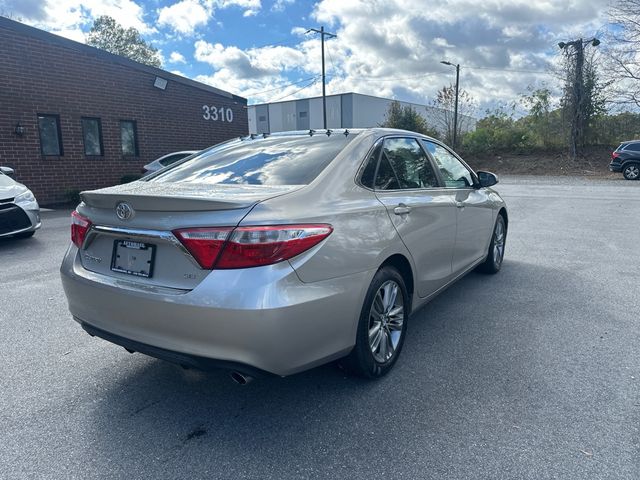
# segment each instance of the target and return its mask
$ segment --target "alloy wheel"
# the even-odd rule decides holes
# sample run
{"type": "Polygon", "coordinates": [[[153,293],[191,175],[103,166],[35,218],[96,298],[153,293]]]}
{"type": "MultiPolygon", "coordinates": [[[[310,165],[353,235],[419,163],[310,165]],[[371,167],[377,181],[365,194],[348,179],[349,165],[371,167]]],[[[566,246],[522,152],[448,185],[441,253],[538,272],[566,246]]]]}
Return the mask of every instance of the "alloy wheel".
{"type": "Polygon", "coordinates": [[[498,267],[501,265],[503,258],[504,254],[505,242],[505,227],[503,221],[497,221],[494,233],[493,246],[493,258],[495,266],[498,267]]]}
{"type": "Polygon", "coordinates": [[[634,165],[629,165],[631,166],[626,167],[624,173],[625,178],[632,180],[638,179],[639,176],[640,178],[640,169],[638,166],[634,165]]]}
{"type": "Polygon", "coordinates": [[[394,355],[400,342],[403,333],[404,315],[404,305],[402,291],[398,283],[392,280],[388,280],[380,286],[374,297],[370,310],[369,319],[369,345],[374,358],[379,363],[384,363],[389,361],[394,355]]]}

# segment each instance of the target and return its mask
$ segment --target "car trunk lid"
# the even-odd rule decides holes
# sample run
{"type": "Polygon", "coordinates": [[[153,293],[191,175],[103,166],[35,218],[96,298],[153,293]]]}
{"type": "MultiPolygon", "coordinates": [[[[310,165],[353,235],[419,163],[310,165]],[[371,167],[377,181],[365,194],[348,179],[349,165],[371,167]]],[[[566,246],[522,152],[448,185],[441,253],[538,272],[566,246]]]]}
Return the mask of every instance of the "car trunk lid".
{"type": "Polygon", "coordinates": [[[299,186],[225,185],[202,185],[183,183],[176,184],[138,181],[129,184],[81,193],[82,202],[77,211],[92,223],[80,254],[82,265],[88,270],[105,275],[142,284],[186,290],[192,289],[209,274],[209,270],[202,269],[176,236],[172,232],[179,229],[205,227],[236,227],[257,202],[296,190],[299,186]],[[126,220],[117,216],[117,208],[122,203],[126,203],[132,211],[126,220]]]}

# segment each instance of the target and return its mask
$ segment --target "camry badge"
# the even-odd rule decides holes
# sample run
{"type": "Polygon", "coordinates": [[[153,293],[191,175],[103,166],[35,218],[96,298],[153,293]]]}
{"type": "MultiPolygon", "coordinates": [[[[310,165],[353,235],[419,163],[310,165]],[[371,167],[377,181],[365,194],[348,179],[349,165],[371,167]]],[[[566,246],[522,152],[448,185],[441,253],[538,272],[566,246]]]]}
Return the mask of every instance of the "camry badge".
{"type": "Polygon", "coordinates": [[[124,202],[121,202],[116,205],[116,209],[115,209],[117,217],[121,220],[128,220],[133,217],[134,211],[132,207],[128,203],[124,202]]]}

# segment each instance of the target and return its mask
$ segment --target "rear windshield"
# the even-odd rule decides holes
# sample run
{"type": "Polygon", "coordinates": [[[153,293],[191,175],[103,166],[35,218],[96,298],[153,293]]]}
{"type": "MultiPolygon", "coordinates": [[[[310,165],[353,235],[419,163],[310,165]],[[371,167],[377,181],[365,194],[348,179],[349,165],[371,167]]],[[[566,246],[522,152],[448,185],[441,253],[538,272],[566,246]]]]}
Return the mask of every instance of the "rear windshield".
{"type": "Polygon", "coordinates": [[[623,147],[625,151],[640,151],[640,143],[628,143],[630,144],[626,144],[623,146],[619,147],[619,150],[623,148],[620,147],[623,147]]]}
{"type": "Polygon", "coordinates": [[[178,183],[182,182],[214,184],[285,185],[306,185],[316,178],[320,173],[355,136],[335,133],[330,136],[318,133],[312,136],[307,135],[280,137],[276,136],[256,139],[239,140],[208,149],[188,160],[171,167],[166,171],[150,179],[151,182],[165,182],[178,183]]]}

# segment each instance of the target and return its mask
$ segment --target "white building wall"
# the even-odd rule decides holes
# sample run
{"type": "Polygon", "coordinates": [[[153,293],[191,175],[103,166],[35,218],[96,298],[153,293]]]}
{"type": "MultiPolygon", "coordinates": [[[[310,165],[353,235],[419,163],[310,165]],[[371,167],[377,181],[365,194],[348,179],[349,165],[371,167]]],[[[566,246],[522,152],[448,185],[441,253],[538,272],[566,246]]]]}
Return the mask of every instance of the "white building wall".
{"type": "MultiPolygon", "coordinates": [[[[342,119],[341,116],[341,95],[331,96],[326,98],[327,118],[327,128],[332,129],[336,129],[341,128],[342,119]]],[[[323,128],[323,124],[322,122],[320,128],[323,128]]]]}
{"type": "Polygon", "coordinates": [[[284,131],[283,124],[283,114],[282,103],[275,103],[273,104],[269,104],[269,124],[271,132],[275,132],[284,131]]]}
{"type": "MultiPolygon", "coordinates": [[[[327,106],[327,118],[328,128],[337,129],[342,127],[341,96],[348,95],[352,97],[353,124],[348,128],[368,128],[380,126],[385,120],[385,116],[390,104],[394,100],[353,93],[348,94],[328,96],[326,100],[327,106]]],[[[269,128],[271,132],[291,131],[297,129],[296,108],[296,100],[285,102],[281,102],[268,105],[269,113],[269,128]]],[[[441,131],[443,123],[443,110],[415,103],[399,102],[402,106],[411,106],[418,113],[424,117],[429,126],[441,131]]],[[[309,98],[309,124],[311,129],[323,129],[323,115],[322,98],[309,98]]],[[[476,124],[476,119],[466,116],[460,116],[459,121],[463,132],[475,130],[476,124]]],[[[256,106],[249,106],[249,133],[257,133],[256,106]]]]}
{"type": "Polygon", "coordinates": [[[322,98],[309,98],[310,122],[310,129],[323,129],[323,107],[322,98]]]}
{"type": "Polygon", "coordinates": [[[281,104],[282,112],[282,131],[293,131],[297,129],[296,114],[296,106],[295,101],[289,101],[281,104]]]}
{"type": "Polygon", "coordinates": [[[248,109],[248,114],[249,134],[253,134],[257,133],[257,119],[256,115],[257,115],[255,106],[249,106],[248,109]]]}
{"type": "Polygon", "coordinates": [[[384,122],[386,112],[391,101],[387,99],[367,96],[358,94],[353,94],[353,128],[362,128],[377,127],[384,122]]]}

